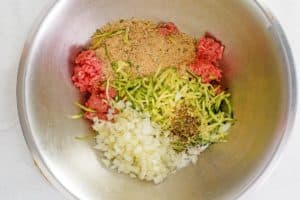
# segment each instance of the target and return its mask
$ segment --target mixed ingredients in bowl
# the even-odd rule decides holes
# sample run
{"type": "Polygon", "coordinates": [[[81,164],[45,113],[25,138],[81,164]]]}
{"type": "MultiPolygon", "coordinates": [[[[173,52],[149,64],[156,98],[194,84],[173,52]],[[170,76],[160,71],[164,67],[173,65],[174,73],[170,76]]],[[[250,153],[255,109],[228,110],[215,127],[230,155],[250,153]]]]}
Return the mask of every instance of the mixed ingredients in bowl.
{"type": "Polygon", "coordinates": [[[150,21],[134,19],[128,19],[106,24],[92,35],[88,48],[79,53],[76,58],[72,78],[73,83],[79,90],[85,100],[82,104],[75,103],[83,112],[71,117],[75,119],[83,117],[92,122],[92,127],[96,134],[96,144],[95,148],[101,152],[101,159],[104,165],[121,173],[127,174],[131,177],[156,183],[162,182],[167,176],[188,165],[197,162],[198,155],[211,144],[225,141],[225,137],[234,121],[232,108],[229,93],[225,91],[220,83],[222,78],[222,70],[220,65],[225,48],[223,44],[215,38],[207,34],[198,40],[180,31],[174,23],[170,22],[157,23],[150,21]]]}

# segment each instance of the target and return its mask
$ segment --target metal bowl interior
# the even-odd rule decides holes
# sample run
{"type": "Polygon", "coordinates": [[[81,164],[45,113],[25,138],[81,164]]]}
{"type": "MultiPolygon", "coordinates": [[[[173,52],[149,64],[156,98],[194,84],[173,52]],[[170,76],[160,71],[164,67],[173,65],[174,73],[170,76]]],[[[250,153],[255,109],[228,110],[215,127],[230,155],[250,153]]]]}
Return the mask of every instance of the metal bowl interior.
{"type": "Polygon", "coordinates": [[[71,198],[86,199],[154,199],[158,200],[167,199],[198,199],[233,199],[238,196],[261,175],[285,141],[294,118],[296,89],[293,61],[283,34],[280,27],[272,16],[266,14],[256,2],[251,0],[240,1],[192,0],[157,0],[149,1],[129,0],[125,2],[120,0],[74,0],[70,1],[57,1],[26,43],[20,66],[18,81],[18,104],[20,119],[26,140],[38,165],[53,184],[71,198]],[[232,93],[236,122],[226,143],[214,145],[202,154],[197,165],[190,166],[169,177],[166,181],[158,185],[138,181],[106,169],[97,158],[97,153],[93,148],[93,141],[77,141],[74,137],[89,132],[89,126],[87,122],[70,120],[67,115],[78,112],[73,103],[80,98],[70,79],[73,58],[87,41],[96,28],[112,20],[131,17],[144,18],[159,21],[173,21],[185,32],[198,37],[208,31],[224,42],[226,46],[225,57],[223,64],[226,84],[232,93]]]}

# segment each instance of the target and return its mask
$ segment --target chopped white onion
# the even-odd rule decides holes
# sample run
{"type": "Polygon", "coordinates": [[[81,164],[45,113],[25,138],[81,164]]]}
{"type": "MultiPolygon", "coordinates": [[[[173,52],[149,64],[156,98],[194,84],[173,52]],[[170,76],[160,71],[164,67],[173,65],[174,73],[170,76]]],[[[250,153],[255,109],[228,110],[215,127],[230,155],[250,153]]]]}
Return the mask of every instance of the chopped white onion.
{"type": "MultiPolygon", "coordinates": [[[[132,108],[130,104],[126,103],[123,108],[122,112],[114,117],[114,122],[102,120],[95,118],[93,127],[98,133],[96,139],[97,145],[94,147],[103,153],[103,160],[104,165],[116,170],[120,173],[124,173],[133,178],[138,178],[142,180],[152,181],[157,184],[163,181],[169,174],[174,172],[178,169],[185,167],[190,163],[196,163],[197,157],[205,148],[201,147],[194,147],[186,152],[178,153],[172,149],[168,135],[168,132],[162,132],[159,126],[151,122],[149,115],[140,113],[132,108]]],[[[117,102],[121,108],[122,107],[122,103],[117,102]]]]}

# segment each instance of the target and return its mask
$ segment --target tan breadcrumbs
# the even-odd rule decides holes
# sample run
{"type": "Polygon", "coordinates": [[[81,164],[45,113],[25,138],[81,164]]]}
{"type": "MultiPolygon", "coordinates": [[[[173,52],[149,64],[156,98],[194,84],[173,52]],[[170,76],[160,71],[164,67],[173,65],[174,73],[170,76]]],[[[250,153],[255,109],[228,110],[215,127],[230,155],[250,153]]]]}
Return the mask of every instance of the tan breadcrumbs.
{"type": "Polygon", "coordinates": [[[167,36],[160,35],[157,29],[158,23],[145,20],[130,19],[128,20],[121,20],[111,23],[109,23],[102,27],[98,32],[103,33],[112,33],[113,36],[108,37],[99,44],[96,49],[96,54],[104,63],[104,72],[107,77],[112,77],[112,71],[110,64],[114,61],[121,60],[130,62],[136,70],[137,74],[142,76],[156,72],[159,67],[163,68],[172,66],[181,69],[185,68],[195,57],[195,51],[196,47],[194,39],[186,34],[181,32],[167,36]],[[124,41],[124,35],[127,30],[128,41],[124,41]]]}

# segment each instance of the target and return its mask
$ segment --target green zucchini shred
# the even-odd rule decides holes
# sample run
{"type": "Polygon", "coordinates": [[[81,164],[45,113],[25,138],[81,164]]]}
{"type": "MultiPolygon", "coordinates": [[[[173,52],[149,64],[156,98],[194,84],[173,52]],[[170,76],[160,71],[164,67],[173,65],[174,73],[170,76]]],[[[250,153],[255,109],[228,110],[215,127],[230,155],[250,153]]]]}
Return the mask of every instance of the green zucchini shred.
{"type": "Polygon", "coordinates": [[[90,44],[90,48],[94,50],[101,46],[103,42],[107,39],[118,35],[122,35],[123,33],[123,39],[124,43],[129,44],[129,27],[125,28],[124,28],[116,30],[105,32],[100,31],[102,30],[97,29],[95,33],[92,35],[90,44]]]}
{"type": "Polygon", "coordinates": [[[74,102],[76,103],[74,104],[82,110],[86,112],[96,113],[96,111],[90,108],[87,108],[87,107],[83,105],[78,102],[74,102]]]}
{"type": "Polygon", "coordinates": [[[80,114],[70,115],[69,118],[71,119],[75,119],[73,120],[78,119],[79,119],[83,118],[84,114],[82,113],[78,113],[80,114]]]}
{"type": "Polygon", "coordinates": [[[190,105],[192,112],[191,114],[199,119],[199,124],[198,134],[191,137],[186,141],[181,141],[175,136],[171,146],[177,151],[184,151],[188,146],[201,145],[206,145],[218,142],[225,142],[225,137],[227,133],[220,133],[221,127],[229,123],[233,125],[234,121],[230,98],[230,94],[223,92],[216,94],[215,89],[211,84],[206,84],[202,83],[200,78],[188,70],[184,76],[180,75],[174,67],[170,67],[158,70],[158,72],[154,74],[142,77],[132,75],[129,62],[123,61],[116,61],[112,63],[115,74],[115,79],[111,82],[111,86],[117,90],[120,99],[125,98],[131,102],[133,107],[145,113],[149,113],[152,121],[160,125],[163,130],[170,130],[172,126],[172,119],[176,118],[176,108],[182,104],[190,105]]]}

